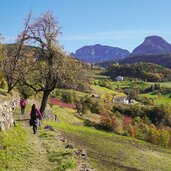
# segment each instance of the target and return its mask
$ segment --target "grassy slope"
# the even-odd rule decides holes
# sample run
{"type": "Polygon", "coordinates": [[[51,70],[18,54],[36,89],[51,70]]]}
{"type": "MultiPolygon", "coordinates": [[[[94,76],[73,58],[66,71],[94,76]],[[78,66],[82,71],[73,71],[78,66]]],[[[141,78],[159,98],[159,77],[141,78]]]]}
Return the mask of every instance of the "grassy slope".
{"type": "MultiPolygon", "coordinates": [[[[28,124],[28,120],[24,120],[29,118],[29,111],[26,112],[25,116],[21,116],[18,110],[16,110],[14,115],[17,120],[16,122],[17,126],[8,131],[0,132],[0,171],[30,171],[64,171],[70,168],[70,169],[74,171],[77,166],[77,160],[74,155],[74,151],[72,150],[65,149],[65,144],[59,141],[61,136],[59,133],[46,130],[42,128],[46,125],[43,124],[41,129],[39,128],[38,134],[34,135],[31,128],[28,124]]],[[[30,108],[28,105],[28,111],[30,108]]]]}
{"type": "Polygon", "coordinates": [[[18,170],[18,168],[23,168],[20,170],[27,170],[30,168],[30,164],[28,163],[32,163],[32,154],[34,157],[34,153],[33,150],[29,147],[28,138],[27,132],[20,126],[22,125],[18,125],[17,127],[9,131],[5,131],[0,134],[0,164],[1,168],[0,170],[18,170]]]}
{"type": "Polygon", "coordinates": [[[139,82],[139,84],[135,81],[136,82],[132,81],[116,81],[118,82],[113,82],[113,86],[114,84],[115,88],[128,89],[130,88],[137,89],[135,88],[140,89],[144,89],[148,87],[149,85],[149,83],[147,82],[142,82],[144,81],[139,82]]]}
{"type": "MultiPolygon", "coordinates": [[[[170,93],[168,94],[162,95],[161,93],[160,95],[154,94],[150,92],[151,93],[141,94],[144,96],[150,98],[154,100],[154,104],[155,104],[159,105],[164,103],[167,104],[167,103],[170,104],[171,102],[170,93]]],[[[160,86],[165,86],[163,87],[171,88],[171,82],[162,82],[161,84],[160,82],[160,86]]],[[[146,83],[149,85],[155,84],[153,83],[146,83]]]]}
{"type": "Polygon", "coordinates": [[[82,126],[82,121],[74,116],[74,111],[54,106],[52,111],[57,114],[61,122],[59,124],[48,122],[50,124],[54,127],[63,132],[63,134],[75,144],[78,146],[83,147],[88,150],[88,156],[90,157],[90,161],[94,166],[98,168],[99,171],[103,170],[107,171],[120,170],[127,170],[134,171],[132,170],[157,171],[170,171],[171,165],[171,149],[167,149],[147,143],[129,138],[97,130],[93,128],[87,127],[82,126]]]}
{"type": "MultiPolygon", "coordinates": [[[[171,88],[171,81],[167,81],[169,82],[159,82],[160,86],[162,86],[166,87],[171,88]]],[[[159,83],[157,82],[146,82],[149,86],[154,84],[155,83],[159,83]]]]}
{"type": "Polygon", "coordinates": [[[103,87],[96,85],[91,85],[92,92],[95,94],[97,94],[101,96],[102,97],[103,97],[107,94],[116,95],[121,95],[121,96],[126,94],[122,93],[120,93],[112,90],[105,87],[103,87]]]}
{"type": "MultiPolygon", "coordinates": [[[[110,133],[103,132],[95,129],[94,128],[84,127],[81,120],[75,117],[75,111],[70,109],[66,109],[54,106],[52,111],[57,114],[60,120],[60,123],[56,123],[51,121],[44,121],[44,125],[51,125],[58,130],[60,130],[65,137],[71,141],[78,147],[87,149],[91,164],[100,171],[102,170],[106,171],[121,170],[146,170],[151,171],[155,170],[170,171],[171,165],[171,150],[163,148],[129,138],[120,136],[110,133]]],[[[44,171],[63,170],[68,170],[65,168],[76,168],[77,163],[72,150],[66,150],[59,140],[60,138],[60,134],[55,132],[50,132],[40,128],[37,135],[33,135],[32,132],[31,127],[28,127],[28,121],[18,121],[16,127],[9,131],[0,132],[0,162],[1,170],[15,170],[20,171],[24,170],[35,171],[40,170],[44,171]]],[[[18,111],[16,111],[15,117],[21,120],[27,118],[20,116],[18,111]]]]}
{"type": "Polygon", "coordinates": [[[148,94],[143,94],[143,96],[150,98],[154,100],[154,104],[160,105],[161,104],[165,104],[163,103],[167,104],[170,104],[171,103],[171,99],[170,96],[169,98],[170,94],[162,95],[155,95],[151,93],[146,93],[148,94]]]}
{"type": "Polygon", "coordinates": [[[109,79],[109,77],[105,75],[103,75],[101,74],[105,71],[99,70],[90,70],[87,72],[87,76],[94,79],[109,79]]]}
{"type": "Polygon", "coordinates": [[[171,88],[171,82],[164,82],[159,84],[162,86],[166,86],[165,87],[171,88]]]}
{"type": "MultiPolygon", "coordinates": [[[[140,141],[110,133],[103,132],[95,129],[83,126],[83,121],[74,116],[75,112],[76,111],[54,106],[52,111],[57,114],[60,120],[60,124],[50,121],[45,121],[43,126],[48,124],[61,131],[63,135],[69,139],[79,147],[87,149],[90,162],[100,171],[126,170],[163,171],[171,171],[171,150],[156,146],[140,141]]],[[[66,150],[63,145],[59,140],[60,138],[60,134],[55,132],[50,132],[43,129],[40,129],[37,135],[33,135],[32,131],[27,122],[21,124],[18,122],[16,127],[9,131],[1,132],[0,135],[0,170],[15,170],[20,171],[24,170],[35,171],[40,170],[44,171],[49,170],[51,171],[56,170],[68,170],[65,168],[76,168],[76,160],[73,155],[73,150],[66,150]]],[[[113,94],[114,91],[101,87],[93,86],[94,93],[103,95],[105,93],[113,94]]],[[[119,87],[124,87],[129,84],[125,82],[121,83],[118,82],[113,84],[119,84],[119,87]]],[[[17,111],[15,116],[23,119],[17,111]]],[[[165,85],[171,87],[171,83],[165,83],[165,85]]]]}

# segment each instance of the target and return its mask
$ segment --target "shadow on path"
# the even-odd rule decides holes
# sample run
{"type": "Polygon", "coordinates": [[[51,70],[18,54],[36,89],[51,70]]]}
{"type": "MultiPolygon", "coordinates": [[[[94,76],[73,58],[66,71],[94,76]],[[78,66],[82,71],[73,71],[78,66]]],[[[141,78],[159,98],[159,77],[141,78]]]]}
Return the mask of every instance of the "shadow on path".
{"type": "Polygon", "coordinates": [[[20,122],[25,121],[29,121],[31,119],[15,119],[15,121],[22,121],[20,122]]]}

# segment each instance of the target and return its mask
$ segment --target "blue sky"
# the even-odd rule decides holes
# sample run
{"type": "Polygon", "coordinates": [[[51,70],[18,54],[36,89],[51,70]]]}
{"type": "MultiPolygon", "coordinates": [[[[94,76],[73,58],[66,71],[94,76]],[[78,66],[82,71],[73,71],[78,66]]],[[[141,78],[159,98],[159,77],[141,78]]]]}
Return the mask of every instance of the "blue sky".
{"type": "Polygon", "coordinates": [[[143,42],[145,37],[151,35],[157,35],[161,36],[169,42],[171,43],[171,0],[0,0],[0,31],[5,39],[4,41],[9,43],[13,42],[18,33],[23,30],[23,20],[27,15],[30,9],[32,9],[33,17],[35,17],[49,10],[51,10],[62,28],[63,35],[59,39],[62,46],[63,44],[65,51],[73,52],[84,45],[99,44],[107,45],[115,47],[120,47],[131,51],[138,45],[143,42]]]}

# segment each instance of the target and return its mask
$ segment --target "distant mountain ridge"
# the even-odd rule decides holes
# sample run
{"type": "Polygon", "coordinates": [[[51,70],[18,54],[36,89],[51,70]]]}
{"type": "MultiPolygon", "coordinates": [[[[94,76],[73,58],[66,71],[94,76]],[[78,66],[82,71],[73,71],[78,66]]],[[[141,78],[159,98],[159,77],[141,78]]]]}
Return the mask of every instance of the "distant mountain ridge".
{"type": "Polygon", "coordinates": [[[119,61],[120,64],[132,64],[142,62],[147,62],[154,63],[160,65],[164,67],[171,68],[171,44],[170,44],[161,37],[157,36],[149,36],[145,38],[144,42],[134,49],[132,53],[131,53],[129,57],[119,61]]]}
{"type": "Polygon", "coordinates": [[[171,53],[171,44],[170,44],[161,37],[157,36],[149,36],[145,38],[144,42],[134,49],[131,55],[133,56],[134,55],[154,54],[160,54],[167,53],[171,53]]]}
{"type": "Polygon", "coordinates": [[[145,38],[145,40],[130,53],[129,51],[119,48],[107,46],[105,46],[98,44],[89,46],[85,46],[79,49],[74,53],[71,55],[78,59],[85,62],[95,63],[99,65],[100,66],[107,67],[111,65],[112,63],[120,61],[119,62],[119,63],[124,64],[129,63],[131,64],[141,62],[148,62],[155,63],[161,65],[165,67],[171,68],[171,44],[166,41],[162,37],[154,35],[155,36],[149,36],[145,38]]]}
{"type": "MultiPolygon", "coordinates": [[[[120,64],[132,64],[142,62],[154,63],[160,65],[164,67],[170,68],[171,70],[171,52],[169,55],[169,53],[167,54],[159,54],[143,55],[137,55],[129,57],[119,61],[120,64]]],[[[101,64],[102,67],[105,64],[101,64]]],[[[109,64],[108,66],[110,66],[109,64]]]]}
{"type": "Polygon", "coordinates": [[[92,63],[98,63],[106,61],[110,61],[119,60],[123,59],[129,56],[130,52],[127,50],[116,47],[107,46],[98,44],[95,45],[85,46],[77,50],[76,51],[76,52],[70,55],[82,61],[92,63]]]}

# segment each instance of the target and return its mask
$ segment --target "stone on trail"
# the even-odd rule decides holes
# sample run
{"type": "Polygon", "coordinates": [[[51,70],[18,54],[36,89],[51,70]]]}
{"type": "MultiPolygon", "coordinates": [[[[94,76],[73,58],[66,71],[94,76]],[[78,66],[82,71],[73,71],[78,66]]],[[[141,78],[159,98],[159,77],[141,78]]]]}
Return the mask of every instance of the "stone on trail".
{"type": "Polygon", "coordinates": [[[72,149],[74,148],[72,144],[68,144],[68,146],[67,144],[65,148],[72,149]]]}
{"type": "Polygon", "coordinates": [[[54,131],[55,132],[54,128],[51,126],[48,125],[43,128],[49,131],[54,131]]]}

